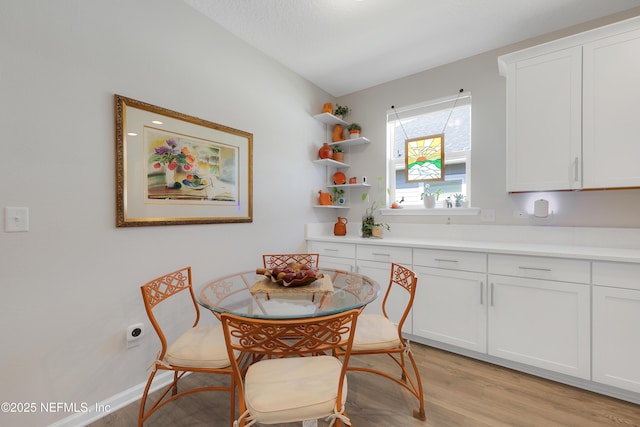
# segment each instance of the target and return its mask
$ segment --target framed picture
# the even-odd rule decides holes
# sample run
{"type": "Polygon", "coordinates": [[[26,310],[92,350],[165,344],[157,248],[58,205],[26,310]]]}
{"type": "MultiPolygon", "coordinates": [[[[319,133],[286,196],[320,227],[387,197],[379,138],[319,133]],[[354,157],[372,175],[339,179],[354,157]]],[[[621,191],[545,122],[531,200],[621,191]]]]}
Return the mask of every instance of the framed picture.
{"type": "Polygon", "coordinates": [[[425,182],[440,181],[444,180],[444,134],[438,134],[429,136],[410,139],[405,140],[405,179],[407,183],[412,182],[425,182]]]}
{"type": "Polygon", "coordinates": [[[115,95],[116,153],[116,227],[252,222],[252,150],[253,134],[121,96],[115,95]]]}

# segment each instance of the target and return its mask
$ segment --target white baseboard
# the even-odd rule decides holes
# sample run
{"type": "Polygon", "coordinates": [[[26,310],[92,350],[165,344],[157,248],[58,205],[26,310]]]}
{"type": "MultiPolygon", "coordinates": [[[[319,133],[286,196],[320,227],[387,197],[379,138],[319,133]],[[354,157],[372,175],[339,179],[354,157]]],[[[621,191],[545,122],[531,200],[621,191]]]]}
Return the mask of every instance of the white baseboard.
{"type": "MultiPolygon", "coordinates": [[[[140,399],[146,385],[146,381],[97,403],[94,407],[89,407],[86,412],[77,413],[49,425],[48,427],[83,427],[140,399]]],[[[173,372],[168,371],[156,375],[150,393],[170,384],[173,379],[173,372]]]]}

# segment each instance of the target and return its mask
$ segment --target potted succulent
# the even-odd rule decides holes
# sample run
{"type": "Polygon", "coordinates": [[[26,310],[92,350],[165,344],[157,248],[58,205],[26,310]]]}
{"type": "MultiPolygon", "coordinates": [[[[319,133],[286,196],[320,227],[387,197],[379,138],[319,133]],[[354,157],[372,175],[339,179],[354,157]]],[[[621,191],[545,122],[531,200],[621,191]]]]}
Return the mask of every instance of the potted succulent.
{"type": "Polygon", "coordinates": [[[336,107],[333,114],[337,117],[342,119],[347,116],[350,112],[351,111],[349,107],[336,104],[336,107]]]}
{"type": "Polygon", "coordinates": [[[421,200],[423,200],[424,206],[426,208],[436,208],[436,203],[442,191],[443,190],[439,189],[434,192],[430,192],[430,184],[425,184],[423,191],[421,195],[421,200]]]}
{"type": "Polygon", "coordinates": [[[350,123],[347,128],[350,134],[351,139],[352,138],[357,138],[360,136],[361,126],[357,123],[350,123]]]}
{"type": "Polygon", "coordinates": [[[463,194],[457,193],[455,194],[454,195],[455,203],[455,207],[461,207],[463,206],[464,196],[463,194]]]}
{"type": "Polygon", "coordinates": [[[333,148],[333,157],[332,159],[339,162],[344,162],[344,154],[342,146],[338,145],[335,145],[331,148],[333,148]]]}

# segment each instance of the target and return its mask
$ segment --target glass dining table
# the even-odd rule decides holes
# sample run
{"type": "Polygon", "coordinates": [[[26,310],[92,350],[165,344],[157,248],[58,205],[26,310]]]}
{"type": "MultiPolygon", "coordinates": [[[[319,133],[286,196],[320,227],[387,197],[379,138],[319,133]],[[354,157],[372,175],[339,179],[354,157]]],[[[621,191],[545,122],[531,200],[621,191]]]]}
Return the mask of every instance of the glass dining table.
{"type": "Polygon", "coordinates": [[[246,317],[269,319],[305,318],[328,315],[356,308],[362,308],[378,297],[380,290],[378,283],[369,277],[359,274],[336,269],[320,268],[317,272],[318,280],[303,286],[287,287],[272,282],[270,278],[254,271],[247,271],[233,274],[218,278],[204,284],[197,290],[197,298],[200,305],[210,310],[216,315],[228,313],[246,317]]]}

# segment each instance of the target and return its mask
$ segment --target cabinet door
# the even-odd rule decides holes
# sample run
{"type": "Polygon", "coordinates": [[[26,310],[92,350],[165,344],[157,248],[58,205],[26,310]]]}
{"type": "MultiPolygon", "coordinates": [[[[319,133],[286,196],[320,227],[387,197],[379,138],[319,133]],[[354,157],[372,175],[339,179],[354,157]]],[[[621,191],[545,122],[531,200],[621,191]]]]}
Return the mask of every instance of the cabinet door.
{"type": "Polygon", "coordinates": [[[327,268],[347,271],[350,272],[355,272],[355,259],[333,257],[329,257],[321,256],[319,259],[319,268],[327,268]]]}
{"type": "Polygon", "coordinates": [[[414,335],[471,350],[486,353],[487,347],[487,301],[486,274],[424,267],[414,267],[418,277],[418,284],[413,309],[413,327],[414,335]]]}
{"type": "Polygon", "coordinates": [[[307,249],[309,253],[318,253],[320,257],[319,261],[322,262],[323,257],[327,256],[330,257],[349,258],[353,260],[356,256],[356,245],[347,243],[324,242],[314,241],[307,241],[307,249]]]}
{"type": "Polygon", "coordinates": [[[640,74],[640,29],[603,39],[584,45],[584,133],[583,138],[584,174],[584,188],[608,188],[640,186],[640,169],[637,164],[640,157],[640,145],[638,141],[640,133],[640,120],[638,120],[638,99],[640,99],[640,86],[637,79],[640,74]]]}
{"type": "MultiPolygon", "coordinates": [[[[380,286],[380,293],[377,299],[366,306],[363,312],[369,314],[382,314],[382,303],[389,284],[391,269],[391,263],[387,262],[380,262],[361,260],[357,260],[357,272],[369,277],[378,282],[380,286]]],[[[397,324],[401,317],[409,298],[407,292],[402,289],[392,289],[387,305],[387,313],[390,319],[397,324]]],[[[407,318],[403,327],[403,331],[407,333],[412,333],[412,317],[411,313],[407,318]]]]}
{"type": "Polygon", "coordinates": [[[490,355],[590,380],[590,285],[578,284],[493,275],[488,276],[489,284],[488,335],[488,351],[490,355]]]}
{"type": "Polygon", "coordinates": [[[507,192],[575,189],[581,187],[581,98],[581,47],[574,47],[510,64],[507,74],[507,192]]]}
{"type": "Polygon", "coordinates": [[[640,291],[636,290],[593,286],[593,381],[625,389],[640,394],[640,291]]]}

